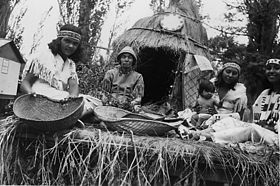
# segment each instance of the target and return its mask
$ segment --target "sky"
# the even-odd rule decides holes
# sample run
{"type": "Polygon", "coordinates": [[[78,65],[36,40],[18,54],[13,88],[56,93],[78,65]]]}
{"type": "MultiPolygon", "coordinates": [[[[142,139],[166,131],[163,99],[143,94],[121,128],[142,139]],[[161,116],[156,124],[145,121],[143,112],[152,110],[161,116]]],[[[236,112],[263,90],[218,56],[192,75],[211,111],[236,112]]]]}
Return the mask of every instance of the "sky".
{"type": "MultiPolygon", "coordinates": [[[[34,39],[33,33],[35,33],[38,28],[39,22],[43,19],[46,14],[47,10],[51,9],[50,16],[46,18],[43,29],[40,34],[40,43],[43,43],[37,48],[42,48],[53,39],[56,37],[56,24],[59,20],[59,10],[57,4],[57,0],[27,0],[27,5],[29,9],[23,21],[23,24],[26,25],[24,35],[23,33],[24,42],[22,46],[21,53],[28,59],[28,54],[32,45],[34,39]]],[[[118,31],[118,35],[122,34],[125,30],[131,27],[135,22],[141,18],[153,15],[153,13],[149,6],[150,0],[135,0],[135,1],[122,17],[121,21],[123,25],[121,27],[118,31]]],[[[203,0],[203,6],[201,12],[205,15],[209,15],[210,19],[210,23],[213,27],[224,24],[223,21],[223,14],[226,10],[224,0],[203,0]]],[[[104,24],[102,28],[100,42],[97,44],[100,46],[107,47],[110,30],[113,23],[114,12],[113,10],[107,14],[104,24]]],[[[204,25],[207,31],[208,38],[213,37],[220,33],[215,30],[204,25]]],[[[242,38],[238,38],[240,42],[247,42],[242,38]]]]}

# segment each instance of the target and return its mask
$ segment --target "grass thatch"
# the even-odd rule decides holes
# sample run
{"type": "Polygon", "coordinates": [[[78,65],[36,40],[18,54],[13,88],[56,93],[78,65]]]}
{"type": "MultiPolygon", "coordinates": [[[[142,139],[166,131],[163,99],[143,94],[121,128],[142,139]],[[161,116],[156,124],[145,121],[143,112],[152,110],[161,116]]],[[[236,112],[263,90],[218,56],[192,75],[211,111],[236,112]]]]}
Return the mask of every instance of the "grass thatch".
{"type": "Polygon", "coordinates": [[[20,128],[23,123],[15,118],[11,117],[1,122],[0,139],[0,150],[1,154],[0,159],[1,166],[0,171],[0,184],[54,185],[58,184],[77,185],[172,185],[176,182],[185,185],[196,185],[203,184],[203,173],[208,170],[215,171],[218,166],[220,167],[231,176],[240,179],[240,185],[277,185],[279,181],[279,173],[277,155],[271,149],[263,148],[263,155],[261,156],[251,154],[241,148],[229,147],[224,147],[220,145],[209,142],[184,141],[177,138],[165,138],[117,134],[106,132],[92,128],[88,128],[83,130],[77,129],[59,134],[47,135],[39,135],[35,136],[27,135],[20,128]]]}
{"type": "Polygon", "coordinates": [[[111,56],[111,60],[114,60],[117,54],[123,47],[127,45],[132,46],[137,54],[144,48],[160,48],[169,52],[173,52],[175,56],[179,54],[184,55],[187,53],[204,55],[208,55],[208,51],[206,46],[207,38],[207,34],[205,29],[199,19],[198,8],[192,0],[187,1],[175,1],[170,4],[169,8],[164,11],[154,15],[150,17],[146,17],[138,20],[131,28],[127,30],[113,42],[114,47],[114,51],[111,56]],[[160,22],[166,14],[170,13],[174,13],[180,15],[184,18],[184,24],[182,29],[178,31],[171,31],[165,30],[161,27],[160,22]]]}

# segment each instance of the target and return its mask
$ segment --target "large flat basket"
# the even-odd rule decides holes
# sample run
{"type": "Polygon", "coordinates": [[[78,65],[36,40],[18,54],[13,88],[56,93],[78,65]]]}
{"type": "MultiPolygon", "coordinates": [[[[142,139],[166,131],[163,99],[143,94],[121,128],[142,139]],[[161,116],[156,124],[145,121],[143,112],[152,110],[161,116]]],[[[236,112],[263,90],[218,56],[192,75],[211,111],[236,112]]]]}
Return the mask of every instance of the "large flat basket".
{"type": "Polygon", "coordinates": [[[122,132],[133,132],[133,134],[140,135],[158,136],[162,136],[164,135],[169,131],[176,128],[173,126],[168,124],[168,123],[146,118],[145,116],[139,116],[139,118],[133,117],[134,118],[128,116],[135,116],[135,115],[128,111],[119,108],[108,106],[97,106],[94,110],[94,111],[98,118],[99,118],[104,121],[105,124],[109,131],[110,130],[122,132]]]}
{"type": "Polygon", "coordinates": [[[82,97],[72,98],[67,100],[59,101],[52,100],[42,95],[37,95],[35,96],[28,94],[18,97],[15,101],[13,107],[14,114],[26,122],[24,123],[33,128],[35,128],[41,131],[57,131],[67,129],[73,127],[82,114],[84,106],[84,102],[82,97]]]}

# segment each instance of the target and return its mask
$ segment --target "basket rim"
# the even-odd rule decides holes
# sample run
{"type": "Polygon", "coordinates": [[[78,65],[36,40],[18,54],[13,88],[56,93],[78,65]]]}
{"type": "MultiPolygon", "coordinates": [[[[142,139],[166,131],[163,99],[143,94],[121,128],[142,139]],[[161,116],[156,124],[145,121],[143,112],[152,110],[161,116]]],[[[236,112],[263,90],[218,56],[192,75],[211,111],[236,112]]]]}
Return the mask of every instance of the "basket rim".
{"type": "Polygon", "coordinates": [[[171,125],[167,122],[159,121],[160,120],[148,119],[132,118],[109,118],[102,116],[104,115],[97,114],[99,113],[95,111],[102,108],[111,108],[116,110],[117,109],[122,111],[128,114],[133,112],[131,112],[117,107],[104,105],[100,105],[95,108],[94,111],[100,119],[104,120],[106,122],[112,122],[112,123],[124,121],[128,121],[143,122],[147,122],[155,124],[159,124],[167,126],[174,128],[176,128],[175,126],[171,125]]]}
{"type": "MultiPolygon", "coordinates": [[[[23,118],[18,116],[17,112],[15,112],[15,106],[13,106],[13,111],[16,116],[27,121],[38,122],[56,122],[61,120],[65,120],[64,119],[69,117],[74,113],[78,111],[84,104],[84,100],[83,97],[76,97],[72,99],[82,99],[82,100],[78,107],[71,113],[70,113],[67,115],[63,117],[61,117],[57,119],[48,120],[46,121],[34,119],[29,119],[23,118]]],[[[33,96],[30,94],[24,94],[20,96],[15,100],[13,105],[15,105],[18,101],[24,97],[33,96]]],[[[37,96],[42,97],[51,101],[55,102],[55,101],[48,97],[40,94],[36,94],[36,98],[37,96]]]]}
{"type": "Polygon", "coordinates": [[[107,121],[114,122],[119,120],[121,118],[109,118],[98,113],[101,113],[97,110],[102,110],[102,108],[110,108],[115,110],[117,110],[115,109],[120,110],[126,113],[127,114],[132,113],[128,111],[117,107],[104,105],[100,105],[94,108],[94,113],[101,119],[105,121],[107,121]]]}

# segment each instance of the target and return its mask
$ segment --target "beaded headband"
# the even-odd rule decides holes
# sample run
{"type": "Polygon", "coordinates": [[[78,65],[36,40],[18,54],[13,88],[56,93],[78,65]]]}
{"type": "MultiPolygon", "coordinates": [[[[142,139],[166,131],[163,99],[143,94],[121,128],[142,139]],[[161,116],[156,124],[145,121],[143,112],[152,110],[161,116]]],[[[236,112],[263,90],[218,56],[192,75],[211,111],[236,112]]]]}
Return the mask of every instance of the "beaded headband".
{"type": "Polygon", "coordinates": [[[75,32],[66,30],[61,30],[63,31],[59,31],[58,36],[59,37],[68,37],[78,41],[82,40],[81,39],[81,35],[75,32]]]}
{"type": "Polygon", "coordinates": [[[239,65],[235,63],[229,62],[230,63],[225,63],[223,66],[222,70],[228,67],[236,68],[240,74],[241,69],[239,65]]]}
{"type": "Polygon", "coordinates": [[[275,64],[280,65],[280,59],[269,59],[268,61],[267,59],[266,65],[271,64],[275,64]]]}

